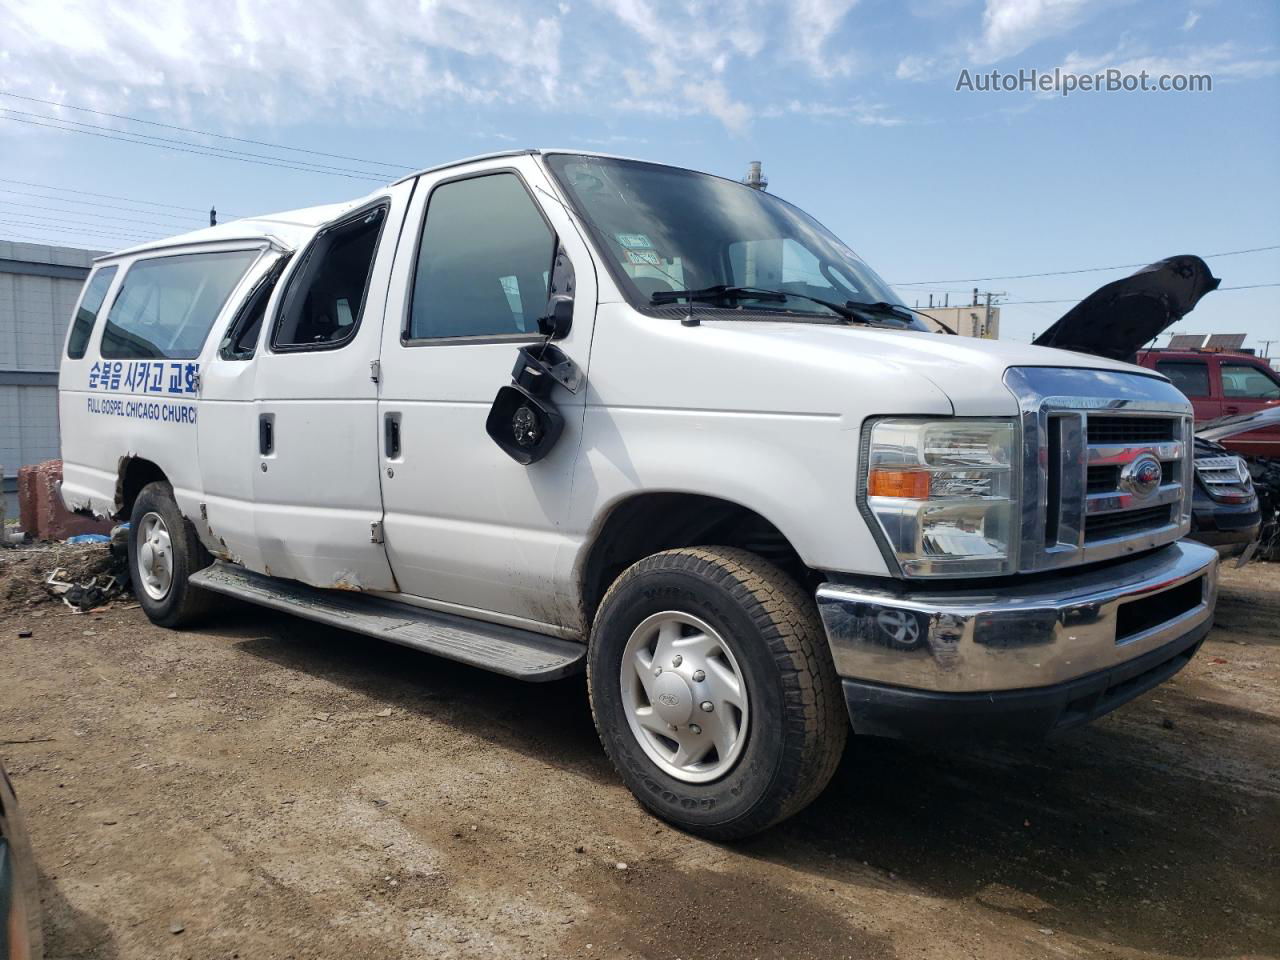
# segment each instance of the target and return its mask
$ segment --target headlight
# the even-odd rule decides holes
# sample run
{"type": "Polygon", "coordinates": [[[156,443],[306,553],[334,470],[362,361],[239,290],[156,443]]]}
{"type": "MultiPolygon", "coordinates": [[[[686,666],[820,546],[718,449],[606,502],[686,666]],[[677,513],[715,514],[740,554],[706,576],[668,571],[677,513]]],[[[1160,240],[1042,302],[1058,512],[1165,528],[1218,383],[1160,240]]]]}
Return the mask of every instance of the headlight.
{"type": "Polygon", "coordinates": [[[896,418],[877,421],[871,426],[863,487],[866,508],[881,530],[904,575],[916,577],[974,576],[1013,572],[1016,520],[1014,498],[1017,433],[1013,421],[989,419],[955,419],[930,421],[896,418]]]}

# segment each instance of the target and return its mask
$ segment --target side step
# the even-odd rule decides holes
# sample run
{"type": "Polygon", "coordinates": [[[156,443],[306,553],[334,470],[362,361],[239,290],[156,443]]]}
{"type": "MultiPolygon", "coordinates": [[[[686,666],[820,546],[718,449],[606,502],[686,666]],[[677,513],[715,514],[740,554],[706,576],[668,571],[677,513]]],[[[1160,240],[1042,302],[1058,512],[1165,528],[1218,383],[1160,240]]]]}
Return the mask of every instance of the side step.
{"type": "Polygon", "coordinates": [[[344,629],[385,640],[523,680],[537,682],[553,680],[582,671],[585,665],[586,646],[519,629],[424,609],[366,594],[316,588],[295,581],[269,577],[235,566],[218,562],[190,576],[191,583],[204,589],[344,629]]]}

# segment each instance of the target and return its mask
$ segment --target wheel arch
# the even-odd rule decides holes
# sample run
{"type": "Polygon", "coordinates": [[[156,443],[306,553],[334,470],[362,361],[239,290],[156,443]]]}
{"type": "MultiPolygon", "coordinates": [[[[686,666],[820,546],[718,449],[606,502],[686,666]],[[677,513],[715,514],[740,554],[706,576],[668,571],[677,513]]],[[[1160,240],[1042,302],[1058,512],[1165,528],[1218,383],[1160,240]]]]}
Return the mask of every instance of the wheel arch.
{"type": "Polygon", "coordinates": [[[120,520],[128,520],[138,495],[147,484],[154,482],[170,482],[166,473],[157,463],[144,457],[130,454],[120,458],[117,471],[117,477],[114,501],[114,518],[120,520]]]}
{"type": "Polygon", "coordinates": [[[581,622],[588,636],[601,600],[611,583],[630,565],[659,551],[708,544],[741,548],[772,561],[803,585],[810,582],[814,574],[790,539],[766,516],[746,505],[722,497],[683,491],[649,491],[633,493],[615,502],[595,523],[578,567],[577,580],[581,622]]]}

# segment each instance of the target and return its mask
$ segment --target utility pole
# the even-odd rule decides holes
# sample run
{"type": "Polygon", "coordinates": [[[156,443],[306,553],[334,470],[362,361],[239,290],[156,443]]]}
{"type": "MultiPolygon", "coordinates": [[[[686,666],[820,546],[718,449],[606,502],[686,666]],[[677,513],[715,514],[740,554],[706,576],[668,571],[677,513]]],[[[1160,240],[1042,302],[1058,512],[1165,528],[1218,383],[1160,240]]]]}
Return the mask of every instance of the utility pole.
{"type": "Polygon", "coordinates": [[[209,224],[211,227],[217,225],[217,219],[216,208],[211,207],[209,214],[209,224]]]}
{"type": "Polygon", "coordinates": [[[1263,347],[1262,359],[1270,359],[1269,354],[1269,349],[1272,344],[1280,341],[1273,339],[1269,340],[1262,340],[1260,341],[1263,347]]]}

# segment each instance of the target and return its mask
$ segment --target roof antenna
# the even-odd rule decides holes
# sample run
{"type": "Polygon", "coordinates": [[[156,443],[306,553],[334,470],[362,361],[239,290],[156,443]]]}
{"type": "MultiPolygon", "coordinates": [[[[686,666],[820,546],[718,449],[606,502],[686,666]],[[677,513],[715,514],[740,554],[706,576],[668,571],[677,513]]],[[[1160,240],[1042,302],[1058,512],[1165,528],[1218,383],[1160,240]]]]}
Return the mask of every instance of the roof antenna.
{"type": "Polygon", "coordinates": [[[211,206],[209,214],[209,224],[211,227],[217,225],[217,217],[216,208],[211,206]]]}

